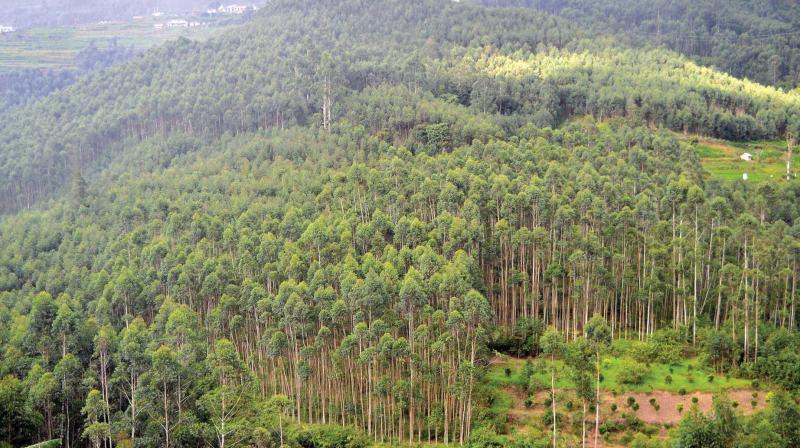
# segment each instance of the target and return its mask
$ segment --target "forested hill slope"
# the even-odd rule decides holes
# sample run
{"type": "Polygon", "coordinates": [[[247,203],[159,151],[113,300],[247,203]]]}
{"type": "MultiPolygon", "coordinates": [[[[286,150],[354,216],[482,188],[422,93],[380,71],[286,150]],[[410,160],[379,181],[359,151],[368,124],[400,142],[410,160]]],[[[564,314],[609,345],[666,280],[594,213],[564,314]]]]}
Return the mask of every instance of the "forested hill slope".
{"type": "Polygon", "coordinates": [[[477,0],[480,4],[492,6],[514,6],[527,7],[553,14],[585,27],[591,34],[613,36],[615,40],[637,47],[662,45],[694,58],[704,65],[713,66],[737,77],[750,79],[763,84],[780,86],[787,90],[795,89],[800,83],[800,4],[790,0],[549,0],[477,0]]]}
{"type": "MultiPolygon", "coordinates": [[[[202,44],[182,40],[147,53],[133,61],[86,78],[70,88],[0,117],[0,175],[6,180],[0,188],[0,211],[19,210],[61,190],[77,172],[88,177],[125,149],[152,136],[185,131],[209,140],[223,134],[314,123],[328,127],[328,122],[352,113],[347,104],[352,95],[382,85],[410,86],[416,95],[425,92],[441,103],[453,102],[480,110],[509,135],[515,123],[528,120],[552,126],[571,116],[590,113],[600,117],[626,116],[645,123],[728,138],[743,139],[781,136],[798,111],[796,97],[697,67],[675,54],[662,51],[643,53],[616,50],[610,44],[583,39],[584,34],[564,20],[531,10],[482,8],[432,0],[408,8],[403,2],[271,2],[248,27],[202,44]],[[613,53],[614,65],[608,66],[608,55],[613,53]]],[[[423,120],[416,116],[398,124],[395,116],[372,124],[373,130],[386,127],[402,136],[423,120]]],[[[391,99],[398,106],[401,98],[391,99]]]]}
{"type": "MultiPolygon", "coordinates": [[[[0,117],[0,418],[0,446],[18,447],[59,437],[63,447],[358,447],[424,443],[489,447],[581,446],[588,433],[641,431],[644,438],[666,433],[604,408],[592,422],[586,415],[600,394],[605,355],[612,339],[635,339],[643,362],[692,356],[712,369],[795,392],[800,390],[797,308],[800,267],[800,184],[794,177],[757,183],[708,179],[685,132],[740,139],[779,138],[798,131],[798,97],[710,69],[666,49],[642,50],[591,37],[564,19],[530,9],[489,9],[448,1],[278,0],[242,29],[203,43],[180,40],[78,81],[72,86],[0,117]],[[538,403],[527,430],[512,434],[501,402],[484,377],[495,351],[563,359],[579,396],[546,415],[537,380],[543,364],[526,366],[525,388],[538,403]]],[[[773,447],[792,448],[800,438],[797,403],[777,393],[769,411],[741,424],[731,409],[733,431],[705,432],[699,411],[686,409],[687,428],[719,446],[772,433],[773,447]]]]}

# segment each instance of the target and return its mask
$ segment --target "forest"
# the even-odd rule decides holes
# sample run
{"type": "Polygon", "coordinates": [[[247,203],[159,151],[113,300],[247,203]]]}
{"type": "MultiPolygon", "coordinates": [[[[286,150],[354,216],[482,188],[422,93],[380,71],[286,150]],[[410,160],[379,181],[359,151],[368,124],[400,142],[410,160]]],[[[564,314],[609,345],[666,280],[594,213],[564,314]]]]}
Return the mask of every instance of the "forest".
{"type": "MultiPolygon", "coordinates": [[[[790,157],[800,131],[800,100],[789,70],[766,80],[755,70],[765,53],[734,54],[713,43],[701,52],[670,44],[668,35],[697,25],[685,13],[791,25],[794,16],[777,2],[747,1],[735,13],[716,2],[641,2],[660,9],[665,41],[633,42],[630,35],[651,22],[628,1],[478,2],[371,0],[273,0],[245,25],[203,42],[178,40],[139,54],[87,52],[86,69],[70,80],[57,77],[8,84],[8,106],[0,109],[0,447],[348,447],[387,446],[723,448],[800,447],[800,338],[797,317],[800,264],[800,187],[793,164],[784,177],[756,182],[711,177],[701,163],[697,139],[781,142],[790,157]]],[[[789,38],[781,49],[791,55],[800,48],[789,38]]],[[[712,25],[713,35],[732,30],[712,25]]]]}

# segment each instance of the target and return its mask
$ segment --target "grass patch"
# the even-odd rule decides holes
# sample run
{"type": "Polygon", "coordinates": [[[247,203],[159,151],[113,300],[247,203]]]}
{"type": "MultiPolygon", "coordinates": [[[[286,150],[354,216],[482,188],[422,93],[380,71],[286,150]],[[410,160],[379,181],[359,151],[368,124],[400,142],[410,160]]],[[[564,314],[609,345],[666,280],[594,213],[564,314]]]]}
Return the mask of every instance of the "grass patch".
{"type": "MultiPolygon", "coordinates": [[[[746,389],[750,387],[750,383],[747,379],[735,378],[726,379],[725,375],[716,375],[713,371],[703,368],[697,358],[686,359],[671,365],[652,362],[649,366],[649,372],[643,379],[642,384],[624,384],[618,380],[622,371],[629,365],[630,357],[613,357],[609,355],[603,359],[601,390],[618,393],[631,392],[650,392],[658,390],[676,393],[708,392],[713,393],[733,389],[746,389]]],[[[486,377],[489,384],[499,388],[514,386],[524,387],[527,382],[524,376],[524,360],[509,358],[490,367],[486,377]],[[511,375],[506,375],[505,368],[511,369],[511,375]]],[[[550,379],[549,360],[537,357],[534,361],[534,376],[543,389],[549,389],[550,379]]],[[[574,389],[574,384],[571,380],[568,369],[562,361],[556,359],[556,389],[574,389]]]]}
{"type": "MultiPolygon", "coordinates": [[[[675,133],[677,137],[694,148],[698,155],[702,166],[707,173],[709,177],[729,181],[743,180],[743,174],[747,173],[749,182],[781,181],[784,177],[786,170],[785,166],[786,144],[785,140],[763,140],[744,142],[736,142],[696,136],[686,136],[675,133]],[[740,156],[746,152],[752,154],[753,158],[752,162],[741,160],[740,156]]],[[[800,169],[800,146],[794,152],[792,159],[792,172],[797,173],[800,169]]]]}

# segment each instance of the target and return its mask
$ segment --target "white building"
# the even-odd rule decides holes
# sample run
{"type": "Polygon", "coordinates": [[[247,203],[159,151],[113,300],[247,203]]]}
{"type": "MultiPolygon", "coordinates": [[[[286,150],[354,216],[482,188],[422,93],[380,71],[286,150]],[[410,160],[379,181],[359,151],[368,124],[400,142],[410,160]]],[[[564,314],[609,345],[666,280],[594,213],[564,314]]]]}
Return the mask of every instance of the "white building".
{"type": "Polygon", "coordinates": [[[181,19],[177,19],[175,20],[169,20],[165,25],[169,28],[184,28],[189,26],[189,22],[186,20],[181,19]]]}
{"type": "Polygon", "coordinates": [[[6,26],[0,25],[0,34],[2,34],[14,32],[14,28],[11,26],[6,26]]]}
{"type": "Polygon", "coordinates": [[[218,9],[219,12],[229,14],[242,14],[251,8],[249,6],[236,4],[226,5],[221,5],[218,9]]]}
{"type": "Polygon", "coordinates": [[[752,161],[753,156],[749,153],[744,153],[740,155],[740,159],[744,161],[752,161]]]}

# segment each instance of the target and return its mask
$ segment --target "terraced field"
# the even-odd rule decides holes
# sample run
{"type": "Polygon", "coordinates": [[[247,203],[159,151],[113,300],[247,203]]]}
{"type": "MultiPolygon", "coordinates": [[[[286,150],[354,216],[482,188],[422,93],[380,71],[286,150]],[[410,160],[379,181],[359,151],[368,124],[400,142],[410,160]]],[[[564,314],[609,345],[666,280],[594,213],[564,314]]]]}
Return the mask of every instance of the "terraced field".
{"type": "Polygon", "coordinates": [[[203,40],[231,26],[220,24],[187,28],[165,28],[158,30],[154,29],[155,20],[148,18],[124,23],[97,24],[52,28],[33,28],[0,35],[0,73],[22,69],[35,68],[73,68],[76,54],[93,43],[99,48],[107,48],[115,38],[118,45],[140,49],[145,49],[182,36],[195,40],[203,40]]]}

